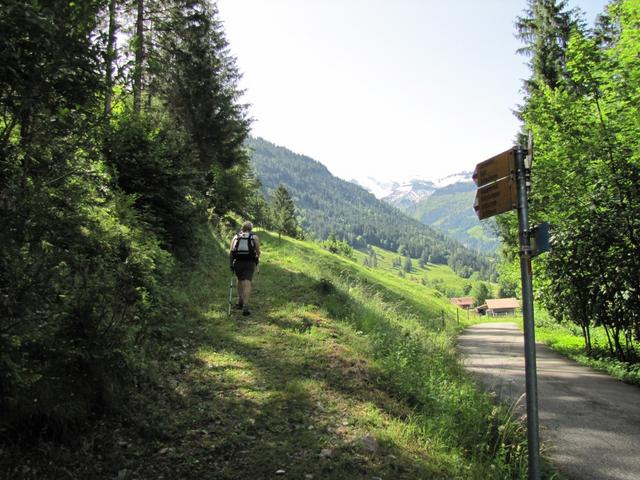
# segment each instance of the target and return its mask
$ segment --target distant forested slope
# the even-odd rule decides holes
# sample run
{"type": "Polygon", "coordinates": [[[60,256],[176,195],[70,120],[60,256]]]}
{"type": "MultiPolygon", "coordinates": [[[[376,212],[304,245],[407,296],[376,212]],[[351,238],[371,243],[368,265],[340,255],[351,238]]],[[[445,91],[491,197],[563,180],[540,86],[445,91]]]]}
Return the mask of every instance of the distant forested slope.
{"type": "Polygon", "coordinates": [[[319,239],[326,239],[332,232],[355,247],[374,245],[390,250],[406,252],[414,258],[423,258],[431,263],[449,264],[455,271],[464,276],[470,276],[475,270],[485,277],[491,276],[492,266],[487,259],[466,248],[459,243],[409,217],[393,207],[381,201],[361,187],[333,176],[322,164],[306,156],[298,154],[259,138],[251,138],[246,143],[252,150],[251,159],[265,194],[269,197],[279,184],[285,185],[297,205],[301,227],[319,239]]]}
{"type": "Polygon", "coordinates": [[[487,231],[479,221],[473,209],[473,205],[476,189],[474,182],[459,182],[436,190],[432,195],[407,208],[399,208],[409,215],[425,224],[433,227],[445,233],[470,248],[488,252],[495,251],[499,243],[498,239],[487,231]]]}

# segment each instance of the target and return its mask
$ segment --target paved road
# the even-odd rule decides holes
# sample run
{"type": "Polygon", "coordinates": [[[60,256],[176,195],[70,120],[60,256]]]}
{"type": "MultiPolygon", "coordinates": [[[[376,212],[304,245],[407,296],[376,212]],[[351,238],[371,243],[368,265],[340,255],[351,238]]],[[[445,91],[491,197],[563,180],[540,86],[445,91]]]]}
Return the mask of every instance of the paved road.
{"type": "MultiPolygon", "coordinates": [[[[540,433],[549,456],[563,474],[573,480],[640,480],[640,388],[628,385],[562,357],[544,345],[537,344],[540,433]]],[[[464,364],[480,381],[487,390],[494,391],[504,401],[515,401],[525,392],[523,346],[523,335],[516,325],[509,323],[485,323],[468,328],[459,338],[459,348],[464,364]]],[[[523,413],[526,409],[524,397],[521,401],[523,413]]]]}

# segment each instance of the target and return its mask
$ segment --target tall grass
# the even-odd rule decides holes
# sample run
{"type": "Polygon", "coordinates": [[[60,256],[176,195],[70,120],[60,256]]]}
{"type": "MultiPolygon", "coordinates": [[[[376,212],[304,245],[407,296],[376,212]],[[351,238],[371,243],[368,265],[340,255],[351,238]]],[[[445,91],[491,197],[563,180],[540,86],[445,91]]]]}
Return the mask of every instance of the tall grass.
{"type": "MultiPolygon", "coordinates": [[[[349,324],[367,340],[369,352],[384,374],[384,382],[414,407],[407,428],[436,450],[445,450],[460,458],[458,474],[460,478],[526,478],[526,447],[521,421],[513,418],[511,409],[495,405],[489,396],[479,391],[458,363],[455,351],[456,335],[464,325],[449,321],[442,327],[442,312],[447,312],[447,318],[451,318],[452,308],[445,299],[434,297],[429,289],[388,272],[365,268],[354,261],[337,257],[309,244],[285,239],[267,252],[279,263],[305,273],[315,279],[319,291],[324,292],[323,305],[332,319],[349,324]]],[[[267,235],[267,243],[273,243],[267,235]]]]}

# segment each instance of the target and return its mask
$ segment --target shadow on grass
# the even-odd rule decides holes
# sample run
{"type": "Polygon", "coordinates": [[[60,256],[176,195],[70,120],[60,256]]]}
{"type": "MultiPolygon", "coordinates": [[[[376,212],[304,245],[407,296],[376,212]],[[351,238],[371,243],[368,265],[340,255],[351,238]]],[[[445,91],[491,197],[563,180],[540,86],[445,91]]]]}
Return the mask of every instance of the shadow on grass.
{"type": "MultiPolygon", "coordinates": [[[[421,352],[407,349],[418,342],[376,313],[372,307],[352,304],[350,296],[327,280],[319,280],[293,270],[266,263],[255,279],[253,314],[248,319],[237,314],[227,317],[228,270],[222,250],[194,295],[195,303],[154,368],[159,373],[155,382],[144,384],[130,403],[130,417],[104,420],[80,438],[75,448],[43,443],[9,464],[19,467],[11,478],[191,478],[217,479],[274,478],[305,478],[305,474],[324,479],[395,478],[481,478],[482,473],[463,473],[462,460],[442,453],[442,446],[419,446],[428,439],[406,431],[394,435],[385,433],[383,426],[405,421],[415,415],[438,417],[444,399],[434,400],[420,393],[421,385],[401,392],[400,383],[418,379],[409,364],[401,381],[341,343],[346,325],[369,330],[372,335],[388,332],[390,342],[407,344],[406,359],[412,360],[421,352]],[[375,323],[358,324],[360,315],[375,323]]],[[[385,359],[384,340],[377,340],[372,356],[385,359]]],[[[375,346],[362,339],[365,350],[375,346]]],[[[473,433],[467,441],[470,449],[475,437],[473,433]]],[[[396,300],[396,293],[387,297],[396,300]]]]}

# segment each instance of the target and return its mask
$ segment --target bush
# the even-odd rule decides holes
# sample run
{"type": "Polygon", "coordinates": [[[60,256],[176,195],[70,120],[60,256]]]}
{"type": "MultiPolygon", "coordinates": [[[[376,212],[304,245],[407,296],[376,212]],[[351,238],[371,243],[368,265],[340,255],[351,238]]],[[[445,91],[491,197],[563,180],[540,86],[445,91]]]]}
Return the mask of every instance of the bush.
{"type": "Polygon", "coordinates": [[[64,193],[76,196],[77,203],[66,202],[68,196],[59,196],[60,190],[34,192],[26,201],[25,208],[37,213],[25,224],[13,220],[11,238],[3,237],[0,259],[2,266],[2,287],[0,355],[0,425],[34,433],[45,431],[58,436],[82,424],[92,415],[114,408],[131,383],[131,362],[140,350],[138,341],[148,325],[142,320],[157,307],[157,289],[172,263],[171,256],[160,247],[158,241],[139,221],[126,196],[118,194],[103,202],[81,200],[88,192],[71,185],[64,193]]]}

